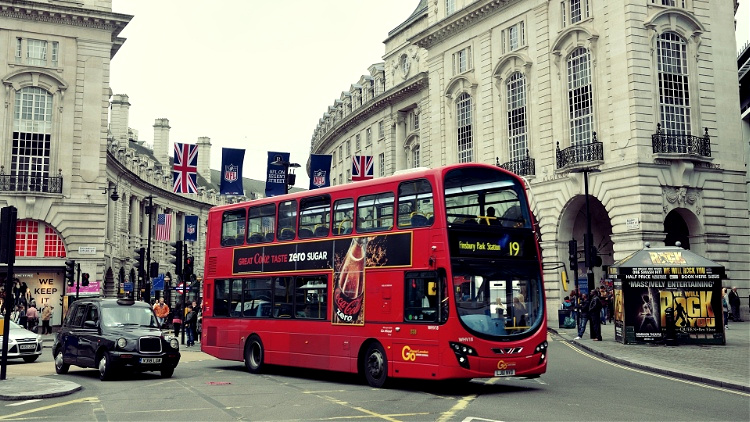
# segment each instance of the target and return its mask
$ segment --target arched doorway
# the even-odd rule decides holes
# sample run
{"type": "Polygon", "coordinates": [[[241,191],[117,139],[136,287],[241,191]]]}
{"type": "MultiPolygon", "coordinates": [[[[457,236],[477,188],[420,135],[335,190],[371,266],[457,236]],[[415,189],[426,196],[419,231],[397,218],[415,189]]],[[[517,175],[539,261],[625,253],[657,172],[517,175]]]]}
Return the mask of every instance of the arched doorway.
{"type": "Polygon", "coordinates": [[[683,249],[690,250],[690,231],[687,223],[677,210],[672,210],[666,217],[664,221],[665,243],[666,246],[675,246],[676,242],[679,241],[683,249]]]}

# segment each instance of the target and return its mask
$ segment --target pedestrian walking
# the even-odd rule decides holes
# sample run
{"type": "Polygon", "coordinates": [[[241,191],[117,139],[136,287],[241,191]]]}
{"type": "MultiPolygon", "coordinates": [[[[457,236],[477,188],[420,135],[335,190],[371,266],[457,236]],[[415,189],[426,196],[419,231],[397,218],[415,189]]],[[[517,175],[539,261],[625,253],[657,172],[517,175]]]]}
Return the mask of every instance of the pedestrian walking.
{"type": "Polygon", "coordinates": [[[173,315],[172,323],[175,337],[179,335],[182,328],[182,322],[183,314],[182,309],[180,305],[176,305],[173,315]]]}
{"type": "Polygon", "coordinates": [[[34,332],[37,332],[37,328],[39,316],[39,314],[35,306],[35,303],[32,301],[29,305],[28,309],[26,310],[27,324],[27,329],[34,332]]]}
{"type": "Polygon", "coordinates": [[[601,316],[602,304],[598,292],[595,288],[591,294],[589,309],[589,317],[591,329],[591,336],[594,341],[602,341],[601,330],[601,316]]]}
{"type": "Polygon", "coordinates": [[[188,306],[188,311],[184,322],[187,336],[187,347],[192,347],[195,343],[195,333],[197,321],[197,312],[194,311],[192,306],[188,306]]]}
{"type": "Polygon", "coordinates": [[[19,312],[18,313],[18,319],[17,323],[24,328],[27,328],[27,319],[25,306],[23,304],[19,304],[18,307],[19,312]]]}
{"type": "Polygon", "coordinates": [[[731,312],[732,316],[732,320],[736,322],[742,322],[740,311],[740,298],[737,292],[737,287],[734,285],[728,293],[728,302],[731,312]]]}
{"type": "Polygon", "coordinates": [[[574,339],[581,339],[584,333],[585,333],[586,325],[589,319],[589,314],[588,310],[590,305],[590,301],[588,297],[585,293],[580,293],[579,310],[579,319],[578,336],[574,339]]]}
{"type": "Polygon", "coordinates": [[[159,298],[158,303],[154,304],[153,308],[157,318],[159,328],[162,328],[169,313],[169,309],[168,305],[164,302],[164,298],[159,298]]]}
{"type": "Polygon", "coordinates": [[[722,288],[722,306],[724,325],[725,330],[729,329],[728,323],[729,321],[729,311],[728,290],[730,290],[726,288],[722,288]]]}
{"type": "Polygon", "coordinates": [[[42,323],[42,334],[52,334],[52,330],[50,324],[52,313],[54,307],[48,304],[45,304],[42,309],[41,317],[42,323]]]}

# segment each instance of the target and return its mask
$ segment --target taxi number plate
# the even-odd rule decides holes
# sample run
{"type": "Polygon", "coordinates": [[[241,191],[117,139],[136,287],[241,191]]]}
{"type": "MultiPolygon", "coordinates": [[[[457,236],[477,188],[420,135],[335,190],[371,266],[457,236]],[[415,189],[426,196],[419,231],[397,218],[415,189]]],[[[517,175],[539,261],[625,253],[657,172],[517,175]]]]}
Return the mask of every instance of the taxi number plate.
{"type": "Polygon", "coordinates": [[[21,344],[20,347],[21,350],[32,350],[36,349],[36,345],[34,344],[21,344]]]}
{"type": "Polygon", "coordinates": [[[507,376],[514,376],[515,374],[515,369],[507,369],[505,370],[497,370],[495,371],[495,375],[496,377],[507,376]]]}
{"type": "Polygon", "coordinates": [[[140,358],[140,363],[143,364],[158,364],[162,362],[162,359],[160,358],[140,358]]]}

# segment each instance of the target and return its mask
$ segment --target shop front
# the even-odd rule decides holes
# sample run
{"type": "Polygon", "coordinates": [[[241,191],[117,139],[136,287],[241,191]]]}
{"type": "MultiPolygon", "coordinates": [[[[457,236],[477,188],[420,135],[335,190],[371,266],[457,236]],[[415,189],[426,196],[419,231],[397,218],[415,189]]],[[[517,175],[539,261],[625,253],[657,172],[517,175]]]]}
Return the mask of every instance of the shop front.
{"type": "Polygon", "coordinates": [[[608,267],[608,279],[614,283],[614,302],[615,336],[616,341],[626,344],[644,343],[705,344],[725,344],[725,337],[721,298],[722,280],[725,276],[724,267],[679,246],[671,247],[651,248],[647,247],[608,267]]]}

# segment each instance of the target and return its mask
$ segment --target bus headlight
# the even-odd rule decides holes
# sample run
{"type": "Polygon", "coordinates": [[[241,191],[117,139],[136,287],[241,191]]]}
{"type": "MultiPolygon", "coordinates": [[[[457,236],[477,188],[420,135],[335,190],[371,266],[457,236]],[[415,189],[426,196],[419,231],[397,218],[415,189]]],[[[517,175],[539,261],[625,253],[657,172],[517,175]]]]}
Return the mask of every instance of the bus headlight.
{"type": "Polygon", "coordinates": [[[546,340],[536,346],[534,353],[540,353],[540,359],[539,364],[543,363],[546,357],[546,351],[548,347],[548,343],[546,340]]]}
{"type": "Polygon", "coordinates": [[[455,355],[460,366],[467,369],[470,369],[470,365],[468,360],[468,356],[477,356],[476,350],[471,347],[464,344],[453,342],[448,342],[455,355]]]}

